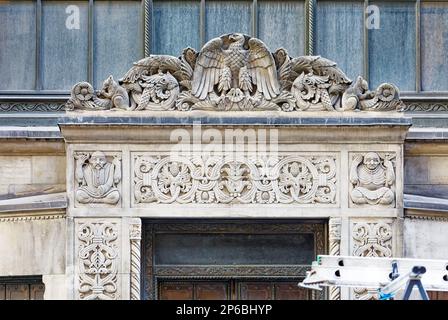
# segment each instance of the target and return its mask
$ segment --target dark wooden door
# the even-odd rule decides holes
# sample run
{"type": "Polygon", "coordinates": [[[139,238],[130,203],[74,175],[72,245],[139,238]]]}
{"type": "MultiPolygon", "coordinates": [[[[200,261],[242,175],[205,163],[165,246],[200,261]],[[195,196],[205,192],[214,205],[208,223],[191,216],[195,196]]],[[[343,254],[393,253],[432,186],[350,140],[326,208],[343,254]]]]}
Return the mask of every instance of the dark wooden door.
{"type": "Polygon", "coordinates": [[[159,299],[164,300],[310,300],[310,291],[297,286],[298,281],[274,281],[252,280],[237,280],[210,281],[161,281],[159,284],[159,299]]]}

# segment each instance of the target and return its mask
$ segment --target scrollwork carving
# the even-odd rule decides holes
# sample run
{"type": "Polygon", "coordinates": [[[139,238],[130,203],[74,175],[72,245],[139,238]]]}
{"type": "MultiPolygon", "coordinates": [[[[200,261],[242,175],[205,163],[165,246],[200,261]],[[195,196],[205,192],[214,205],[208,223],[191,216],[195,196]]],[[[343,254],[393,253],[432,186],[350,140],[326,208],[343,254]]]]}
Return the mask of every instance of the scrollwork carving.
{"type": "Polygon", "coordinates": [[[83,300],[114,300],[118,298],[117,289],[118,259],[118,248],[117,243],[118,233],[116,224],[112,223],[92,223],[88,222],[78,226],[77,237],[79,244],[78,248],[79,270],[79,298],[83,300]]]}
{"type": "Polygon", "coordinates": [[[217,156],[207,157],[180,157],[173,159],[168,156],[157,156],[137,155],[134,159],[134,195],[136,203],[244,203],[264,203],[268,204],[277,203],[297,203],[308,204],[313,203],[328,204],[335,203],[336,189],[336,163],[334,156],[287,156],[268,162],[261,158],[248,160],[244,158],[236,159],[217,156]]]}
{"type": "MultiPolygon", "coordinates": [[[[392,223],[386,222],[377,222],[373,223],[363,222],[355,222],[352,227],[353,249],[352,253],[354,256],[369,257],[392,257],[392,238],[393,232],[392,227],[392,223]]],[[[356,300],[373,300],[377,298],[378,294],[377,289],[366,288],[354,288],[353,292],[356,300]]]]}
{"type": "Polygon", "coordinates": [[[163,111],[168,110],[216,110],[220,111],[239,110],[243,111],[262,110],[301,111],[334,111],[359,110],[378,111],[401,110],[404,106],[399,97],[398,89],[393,84],[381,84],[373,94],[368,89],[367,82],[360,77],[354,84],[333,61],[317,56],[290,57],[285,49],[281,48],[271,53],[266,45],[259,39],[239,33],[224,34],[207,42],[198,53],[192,48],[185,48],[179,57],[164,55],[152,55],[137,62],[117,84],[110,76],[105,82],[102,90],[96,95],[91,85],[83,81],[73,86],[71,98],[67,104],[67,110],[81,109],[88,110],[110,110],[114,109],[163,111]]]}

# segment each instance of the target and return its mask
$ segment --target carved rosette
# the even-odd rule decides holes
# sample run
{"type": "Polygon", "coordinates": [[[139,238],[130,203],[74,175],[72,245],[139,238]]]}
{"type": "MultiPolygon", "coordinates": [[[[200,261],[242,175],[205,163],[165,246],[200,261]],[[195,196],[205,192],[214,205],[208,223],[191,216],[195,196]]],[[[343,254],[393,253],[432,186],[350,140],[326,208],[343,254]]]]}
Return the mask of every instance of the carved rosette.
{"type": "Polygon", "coordinates": [[[395,206],[396,175],[395,176],[396,157],[396,153],[386,153],[368,152],[366,153],[360,153],[352,154],[350,168],[350,194],[351,206],[370,206],[374,205],[391,207],[395,206]]]}
{"type": "Polygon", "coordinates": [[[77,83],[72,89],[70,98],[66,105],[66,110],[107,110],[120,109],[130,111],[143,110],[160,111],[175,110],[186,111],[190,110],[241,111],[263,110],[298,111],[349,111],[353,110],[372,111],[401,111],[405,107],[399,96],[399,90],[392,84],[383,83],[374,91],[369,91],[367,82],[360,77],[353,83],[334,62],[319,56],[304,56],[293,58],[282,47],[273,52],[260,40],[244,34],[233,33],[223,35],[207,42],[199,52],[191,48],[185,48],[179,57],[164,55],[152,55],[134,63],[133,67],[117,82],[111,76],[105,80],[101,89],[97,93],[88,82],[77,83]]]}
{"type": "Polygon", "coordinates": [[[134,155],[134,203],[241,203],[245,204],[252,203],[272,204],[277,203],[288,204],[292,203],[309,204],[317,203],[322,204],[334,204],[336,200],[336,160],[334,156],[320,156],[294,155],[277,158],[273,161],[267,161],[261,158],[251,159],[243,158],[239,159],[216,156],[208,157],[178,157],[174,159],[168,156],[134,155]]]}
{"type": "Polygon", "coordinates": [[[140,280],[141,268],[141,224],[139,223],[130,223],[129,236],[131,249],[130,262],[131,267],[130,272],[131,279],[130,280],[130,300],[140,300],[141,295],[140,294],[141,278],[140,280]]]}
{"type": "Polygon", "coordinates": [[[118,261],[118,254],[119,252],[117,243],[118,233],[117,227],[115,223],[92,223],[88,222],[79,225],[77,232],[77,238],[79,243],[77,256],[79,269],[79,285],[78,289],[79,295],[79,299],[86,300],[114,300],[118,298],[117,287],[118,261]]]}
{"type": "MultiPolygon", "coordinates": [[[[341,218],[330,218],[329,223],[329,249],[330,247],[329,254],[332,255],[340,255],[341,237],[341,218]]],[[[340,287],[332,286],[329,289],[329,296],[330,300],[341,300],[341,291],[340,287]]]]}
{"type": "MultiPolygon", "coordinates": [[[[353,248],[352,255],[364,257],[392,257],[392,236],[393,234],[392,223],[388,222],[378,222],[374,223],[362,222],[355,222],[352,228],[353,248]]],[[[378,293],[376,289],[364,288],[354,288],[354,295],[356,300],[370,300],[377,299],[378,293]]]]}

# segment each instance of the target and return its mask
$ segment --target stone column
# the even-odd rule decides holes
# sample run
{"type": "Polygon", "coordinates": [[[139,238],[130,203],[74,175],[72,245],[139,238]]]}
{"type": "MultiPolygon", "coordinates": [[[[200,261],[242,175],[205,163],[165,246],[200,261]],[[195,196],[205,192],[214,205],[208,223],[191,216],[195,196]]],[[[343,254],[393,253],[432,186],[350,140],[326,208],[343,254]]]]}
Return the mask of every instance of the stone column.
{"type": "Polygon", "coordinates": [[[141,268],[141,221],[130,223],[129,228],[130,250],[130,300],[140,300],[141,295],[140,290],[141,279],[140,281],[141,268]]]}
{"type": "MultiPolygon", "coordinates": [[[[341,218],[330,218],[329,223],[329,255],[340,255],[341,251],[341,218]]],[[[331,286],[329,290],[329,300],[341,300],[341,291],[340,287],[335,286],[331,286]]]]}

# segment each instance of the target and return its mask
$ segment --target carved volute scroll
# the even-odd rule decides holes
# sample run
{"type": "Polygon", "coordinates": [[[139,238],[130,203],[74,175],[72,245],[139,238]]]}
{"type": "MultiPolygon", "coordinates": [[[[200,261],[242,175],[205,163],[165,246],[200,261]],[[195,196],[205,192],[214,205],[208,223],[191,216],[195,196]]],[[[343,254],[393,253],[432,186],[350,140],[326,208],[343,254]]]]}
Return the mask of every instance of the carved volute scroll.
{"type": "Polygon", "coordinates": [[[120,199],[120,193],[118,186],[121,180],[121,155],[115,154],[107,157],[105,153],[100,151],[93,152],[78,152],[74,154],[75,162],[75,178],[76,182],[75,195],[75,199],[78,204],[97,204],[116,205],[120,199]]]}
{"type": "Polygon", "coordinates": [[[281,48],[272,53],[261,40],[239,33],[231,33],[212,39],[198,52],[191,48],[184,49],[180,57],[164,55],[152,55],[139,61],[118,81],[111,76],[106,79],[100,91],[95,93],[93,86],[86,82],[76,83],[71,92],[71,97],[66,105],[66,110],[108,110],[119,109],[131,111],[144,110],[160,111],[165,110],[247,110],[316,111],[348,111],[352,110],[381,111],[401,110],[405,107],[399,96],[399,90],[392,84],[382,84],[374,91],[369,91],[367,82],[360,77],[353,83],[334,62],[319,56],[290,57],[285,49],[281,48]]]}

